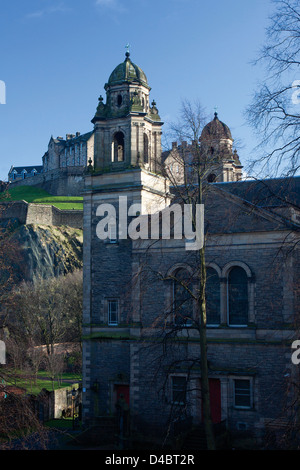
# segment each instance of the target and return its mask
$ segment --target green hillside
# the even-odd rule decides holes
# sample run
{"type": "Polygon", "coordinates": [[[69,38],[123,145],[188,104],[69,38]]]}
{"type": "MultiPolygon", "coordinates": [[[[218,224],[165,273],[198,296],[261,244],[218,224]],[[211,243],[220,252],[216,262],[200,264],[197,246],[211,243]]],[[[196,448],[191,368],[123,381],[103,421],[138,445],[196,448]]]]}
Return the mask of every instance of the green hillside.
{"type": "Polygon", "coordinates": [[[42,189],[34,186],[18,186],[10,189],[0,195],[0,200],[9,201],[15,201],[24,200],[29,203],[50,204],[60,209],[71,210],[83,210],[83,198],[79,196],[54,196],[42,189]]]}

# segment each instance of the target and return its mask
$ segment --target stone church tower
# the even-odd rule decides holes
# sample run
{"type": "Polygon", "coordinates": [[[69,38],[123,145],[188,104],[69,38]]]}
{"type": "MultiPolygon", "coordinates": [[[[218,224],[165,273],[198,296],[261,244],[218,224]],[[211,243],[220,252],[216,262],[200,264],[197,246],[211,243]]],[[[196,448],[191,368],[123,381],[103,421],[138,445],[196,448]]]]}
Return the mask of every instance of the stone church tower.
{"type": "Polygon", "coordinates": [[[204,126],[200,136],[198,145],[195,145],[196,141],[190,143],[183,141],[179,143],[173,141],[171,150],[163,152],[162,157],[162,164],[167,177],[175,186],[179,184],[193,183],[197,182],[198,176],[198,164],[200,167],[202,180],[210,183],[219,182],[227,182],[238,181],[242,179],[242,166],[236,150],[233,150],[233,140],[231,132],[228,126],[219,120],[216,112],[213,120],[204,126]]]}
{"type": "Polygon", "coordinates": [[[95,170],[116,170],[140,167],[153,172],[157,172],[157,167],[161,154],[161,129],[162,123],[154,100],[150,105],[149,96],[150,89],[145,73],[135,64],[131,61],[129,52],[127,52],[125,60],[114,69],[105,85],[106,95],[106,104],[101,95],[96,113],[93,119],[95,134],[95,170]]]}
{"type": "Polygon", "coordinates": [[[233,139],[229,127],[221,121],[220,121],[216,112],[215,111],[214,119],[204,127],[200,137],[201,149],[203,159],[209,167],[209,173],[207,176],[208,182],[224,182],[237,181],[242,179],[242,166],[236,150],[233,151],[233,139]]]}
{"type": "Polygon", "coordinates": [[[117,66],[111,74],[105,87],[106,93],[106,104],[101,95],[94,119],[94,167],[90,164],[90,170],[85,179],[84,204],[84,284],[83,319],[84,350],[83,354],[84,420],[88,420],[99,414],[104,414],[115,411],[115,404],[121,392],[129,399],[129,387],[131,346],[125,341],[114,345],[114,341],[102,342],[103,338],[125,337],[138,334],[139,328],[136,322],[137,311],[132,306],[131,282],[134,277],[132,262],[132,240],[120,228],[119,222],[122,217],[129,223],[131,214],[126,211],[136,203],[141,214],[156,212],[171,204],[168,183],[165,178],[156,173],[158,160],[161,156],[161,121],[155,103],[149,104],[149,95],[150,89],[144,72],[130,60],[128,52],[125,61],[117,66]],[[115,208],[116,222],[106,239],[99,239],[97,229],[100,219],[99,215],[104,215],[105,204],[115,208]]]}

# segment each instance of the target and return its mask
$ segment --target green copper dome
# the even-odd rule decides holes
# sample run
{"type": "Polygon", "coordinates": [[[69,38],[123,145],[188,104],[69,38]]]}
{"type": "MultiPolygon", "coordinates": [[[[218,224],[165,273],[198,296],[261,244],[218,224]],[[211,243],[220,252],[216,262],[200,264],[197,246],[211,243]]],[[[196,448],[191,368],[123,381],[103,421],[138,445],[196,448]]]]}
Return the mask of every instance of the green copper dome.
{"type": "Polygon", "coordinates": [[[142,69],[132,62],[129,57],[129,52],[126,52],[126,57],[125,61],[120,64],[114,69],[109,78],[108,82],[105,87],[115,85],[126,83],[137,83],[146,87],[150,89],[149,84],[148,86],[147,78],[145,74],[142,69]]]}

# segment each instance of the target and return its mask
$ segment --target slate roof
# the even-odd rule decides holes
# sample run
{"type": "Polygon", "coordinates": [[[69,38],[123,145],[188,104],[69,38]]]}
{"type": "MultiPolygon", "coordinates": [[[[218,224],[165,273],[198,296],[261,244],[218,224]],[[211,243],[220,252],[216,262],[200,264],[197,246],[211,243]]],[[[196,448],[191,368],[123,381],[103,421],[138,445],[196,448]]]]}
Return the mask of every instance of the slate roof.
{"type": "Polygon", "coordinates": [[[26,170],[27,173],[29,173],[33,170],[35,169],[38,173],[42,172],[43,168],[43,166],[41,165],[37,165],[33,166],[17,166],[19,167],[12,166],[9,172],[10,175],[14,170],[19,174],[21,174],[23,170],[26,170]]]}
{"type": "Polygon", "coordinates": [[[291,230],[295,225],[290,221],[283,218],[279,215],[270,211],[267,206],[261,207],[235,194],[225,191],[217,184],[211,186],[208,191],[204,193],[205,227],[205,231],[211,234],[218,233],[248,233],[260,231],[264,231],[285,230],[288,226],[291,230]]]}
{"type": "Polygon", "coordinates": [[[77,137],[76,134],[73,138],[67,139],[59,139],[52,137],[52,140],[57,144],[61,144],[67,146],[73,145],[76,143],[85,142],[90,138],[94,131],[91,131],[84,134],[79,134],[77,137]]]}
{"type": "MultiPolygon", "coordinates": [[[[205,232],[212,234],[223,233],[228,233],[266,231],[293,229],[299,230],[299,224],[291,220],[289,216],[286,218],[283,211],[282,215],[271,209],[277,207],[283,208],[294,207],[300,208],[300,177],[273,179],[257,181],[244,181],[225,183],[213,183],[208,185],[203,195],[203,199],[205,214],[205,232]]],[[[180,190],[178,187],[174,192],[174,198],[173,203],[182,203],[182,199],[180,196],[180,190]]],[[[193,188],[197,193],[197,186],[193,188]]],[[[189,191],[193,191],[192,186],[189,191]]]]}
{"type": "Polygon", "coordinates": [[[289,177],[287,178],[280,178],[260,180],[252,180],[235,182],[221,183],[214,183],[214,185],[225,191],[229,192],[259,207],[280,207],[289,205],[289,206],[293,205],[300,209],[300,177],[289,177]]]}

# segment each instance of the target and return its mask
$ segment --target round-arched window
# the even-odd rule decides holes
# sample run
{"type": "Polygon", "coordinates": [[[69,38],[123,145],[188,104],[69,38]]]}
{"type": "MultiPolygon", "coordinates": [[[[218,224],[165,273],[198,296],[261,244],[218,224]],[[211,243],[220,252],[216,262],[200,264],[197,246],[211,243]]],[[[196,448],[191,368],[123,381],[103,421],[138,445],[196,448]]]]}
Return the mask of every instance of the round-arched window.
{"type": "Polygon", "coordinates": [[[229,272],[228,277],[228,321],[229,325],[234,326],[244,326],[248,324],[248,278],[246,273],[244,269],[238,266],[234,266],[229,272]]]}
{"type": "Polygon", "coordinates": [[[117,105],[119,108],[122,104],[123,100],[122,95],[119,94],[117,97],[117,105]]]}
{"type": "Polygon", "coordinates": [[[219,277],[215,269],[208,267],[206,270],[206,314],[207,318],[206,321],[207,325],[220,325],[220,282],[219,277]]]}
{"type": "Polygon", "coordinates": [[[173,304],[174,318],[174,322],[176,326],[190,326],[192,323],[192,317],[193,305],[192,298],[190,293],[192,286],[190,275],[187,270],[180,268],[174,273],[173,289],[174,293],[173,304]]]}
{"type": "Polygon", "coordinates": [[[124,161],[124,134],[121,132],[116,132],[114,135],[112,145],[112,161],[115,162],[119,162],[124,161]]]}

